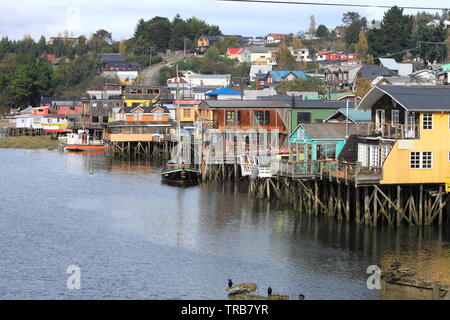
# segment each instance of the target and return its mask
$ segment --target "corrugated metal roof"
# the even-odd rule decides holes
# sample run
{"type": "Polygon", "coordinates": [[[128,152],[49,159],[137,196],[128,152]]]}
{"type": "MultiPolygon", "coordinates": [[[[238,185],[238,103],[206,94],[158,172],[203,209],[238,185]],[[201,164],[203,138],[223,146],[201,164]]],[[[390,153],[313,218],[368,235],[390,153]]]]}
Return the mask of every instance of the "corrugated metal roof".
{"type": "MultiPolygon", "coordinates": [[[[342,123],[313,123],[309,124],[305,123],[298,125],[303,127],[306,133],[310,136],[312,140],[323,140],[330,139],[328,140],[339,139],[346,139],[346,124],[342,123]]],[[[356,134],[356,124],[348,124],[349,131],[349,135],[356,134]]]]}
{"type": "Polygon", "coordinates": [[[205,95],[209,96],[226,95],[240,95],[241,93],[242,92],[233,89],[227,88],[219,88],[219,89],[212,91],[206,93],[205,95]]]}
{"type": "Polygon", "coordinates": [[[304,79],[308,78],[308,77],[304,71],[281,70],[280,70],[272,70],[268,72],[272,78],[274,82],[280,82],[288,77],[288,75],[292,74],[293,75],[297,78],[301,78],[304,79]]]}
{"type": "Polygon", "coordinates": [[[123,54],[119,53],[101,53],[100,55],[102,63],[103,62],[123,62],[125,61],[125,57],[123,54]]]}
{"type": "Polygon", "coordinates": [[[358,74],[360,74],[367,80],[372,81],[379,76],[391,76],[393,75],[392,71],[384,67],[373,65],[364,65],[359,69],[358,74]]]}
{"type": "Polygon", "coordinates": [[[358,106],[359,110],[371,109],[374,104],[385,94],[387,94],[409,111],[435,111],[450,110],[450,87],[422,86],[382,86],[380,87],[376,86],[369,91],[358,106]]]}
{"type": "MultiPolygon", "coordinates": [[[[358,122],[370,121],[371,119],[371,110],[358,110],[351,108],[349,108],[348,113],[348,117],[351,121],[358,122]]],[[[334,116],[339,113],[343,114],[344,116],[347,115],[347,109],[345,108],[340,108],[336,112],[325,119],[323,120],[326,121],[334,116]]]]}
{"type": "Polygon", "coordinates": [[[381,65],[389,69],[389,70],[398,71],[400,68],[395,60],[396,59],[386,58],[379,58],[381,65]]]}

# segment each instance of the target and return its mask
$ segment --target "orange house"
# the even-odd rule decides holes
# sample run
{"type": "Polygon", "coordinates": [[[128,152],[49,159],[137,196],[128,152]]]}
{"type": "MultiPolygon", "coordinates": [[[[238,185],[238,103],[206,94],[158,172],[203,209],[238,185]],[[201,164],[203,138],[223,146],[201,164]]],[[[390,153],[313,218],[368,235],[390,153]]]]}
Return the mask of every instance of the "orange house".
{"type": "Polygon", "coordinates": [[[281,134],[288,134],[290,130],[290,111],[291,107],[288,103],[281,101],[245,100],[205,100],[200,104],[199,109],[201,119],[205,128],[213,128],[222,131],[226,129],[239,129],[243,130],[254,129],[278,130],[281,134]]]}
{"type": "Polygon", "coordinates": [[[32,115],[49,115],[50,113],[50,108],[47,106],[40,106],[42,107],[38,107],[32,108],[32,115]]]}
{"type": "Polygon", "coordinates": [[[138,121],[141,122],[169,122],[169,115],[170,113],[166,106],[156,105],[158,106],[146,107],[142,106],[130,107],[122,107],[116,115],[116,120],[118,121],[123,120],[121,121],[134,122],[138,121]]]}
{"type": "Polygon", "coordinates": [[[104,129],[103,135],[103,139],[108,142],[142,142],[161,141],[165,135],[170,134],[171,123],[169,119],[170,112],[165,105],[155,105],[150,107],[141,106],[129,107],[123,107],[114,115],[115,121],[108,123],[104,129]]]}

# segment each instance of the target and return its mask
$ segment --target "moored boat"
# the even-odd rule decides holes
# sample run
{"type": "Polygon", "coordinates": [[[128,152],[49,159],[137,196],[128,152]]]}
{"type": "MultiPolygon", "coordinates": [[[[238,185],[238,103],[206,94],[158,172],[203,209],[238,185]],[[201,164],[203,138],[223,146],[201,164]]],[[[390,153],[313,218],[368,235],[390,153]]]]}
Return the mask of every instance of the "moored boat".
{"type": "Polygon", "coordinates": [[[78,133],[71,133],[67,134],[67,142],[64,146],[64,151],[104,151],[104,144],[102,140],[96,140],[92,138],[89,134],[88,130],[78,130],[78,133]]]}
{"type": "Polygon", "coordinates": [[[164,181],[172,183],[183,184],[193,184],[198,183],[199,179],[200,171],[190,165],[182,164],[168,164],[161,172],[161,176],[164,181]]]}

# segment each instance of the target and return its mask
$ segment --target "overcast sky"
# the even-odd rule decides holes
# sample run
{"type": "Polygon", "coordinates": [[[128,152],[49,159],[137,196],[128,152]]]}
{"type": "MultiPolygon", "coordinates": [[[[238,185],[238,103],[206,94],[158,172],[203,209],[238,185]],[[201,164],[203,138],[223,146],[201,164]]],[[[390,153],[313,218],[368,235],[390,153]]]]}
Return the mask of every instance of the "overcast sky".
{"type": "MultiPolygon", "coordinates": [[[[323,24],[330,28],[340,24],[343,13],[349,11],[357,11],[369,20],[382,18],[384,10],[375,8],[328,7],[320,6],[221,2],[214,0],[128,0],[18,0],[10,1],[0,0],[0,35],[20,40],[24,34],[29,34],[37,40],[41,35],[48,37],[67,30],[75,36],[83,34],[88,35],[102,28],[112,32],[114,40],[129,39],[139,18],[148,20],[155,16],[161,16],[171,18],[178,13],[184,18],[195,16],[211,24],[219,25],[224,34],[238,34],[246,36],[262,36],[268,33],[294,33],[309,28],[309,15],[315,15],[316,25],[323,24]]],[[[450,6],[447,0],[377,0],[376,5],[399,5],[441,7],[450,6]]],[[[374,3],[374,0],[307,0],[312,2],[361,3],[361,4],[374,3]]],[[[408,9],[406,13],[416,13],[408,9]]]]}

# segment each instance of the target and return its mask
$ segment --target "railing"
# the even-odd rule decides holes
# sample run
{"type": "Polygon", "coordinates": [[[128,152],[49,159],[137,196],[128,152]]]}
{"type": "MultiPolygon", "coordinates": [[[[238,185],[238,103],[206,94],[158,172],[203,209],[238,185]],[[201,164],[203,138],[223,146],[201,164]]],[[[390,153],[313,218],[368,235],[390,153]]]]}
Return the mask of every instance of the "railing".
{"type": "Polygon", "coordinates": [[[294,178],[299,177],[309,177],[315,175],[314,166],[314,161],[300,161],[282,160],[272,162],[272,171],[275,175],[294,178]]]}
{"type": "Polygon", "coordinates": [[[317,160],[301,161],[279,160],[272,162],[272,174],[280,176],[294,178],[310,178],[314,177],[322,179],[326,179],[349,182],[350,181],[357,183],[376,182],[383,178],[383,168],[379,166],[363,167],[360,163],[344,162],[336,160],[317,160]]]}
{"type": "Polygon", "coordinates": [[[363,123],[357,123],[357,136],[368,136],[379,135],[383,138],[402,139],[419,139],[419,124],[399,124],[383,123],[365,122],[363,123]]]}

